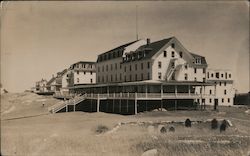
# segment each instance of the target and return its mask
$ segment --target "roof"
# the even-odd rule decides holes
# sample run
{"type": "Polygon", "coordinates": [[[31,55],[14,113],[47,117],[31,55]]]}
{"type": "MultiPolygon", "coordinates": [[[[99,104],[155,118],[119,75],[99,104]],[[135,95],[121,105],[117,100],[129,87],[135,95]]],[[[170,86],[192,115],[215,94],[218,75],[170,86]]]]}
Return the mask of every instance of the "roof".
{"type": "MultiPolygon", "coordinates": [[[[132,52],[137,54],[141,52],[145,52],[145,56],[143,57],[134,57],[133,62],[134,60],[138,60],[147,59],[153,57],[156,53],[166,45],[173,37],[169,37],[171,38],[168,38],[154,42],[144,45],[140,47],[134,52],[132,52]]],[[[130,62],[128,61],[123,61],[126,62],[130,62]]]]}
{"type": "Polygon", "coordinates": [[[97,62],[84,61],[79,61],[73,64],[71,65],[80,64],[95,64],[97,62]]]}
{"type": "Polygon", "coordinates": [[[52,77],[47,83],[47,85],[49,85],[56,80],[56,77],[52,77]]]}
{"type": "MultiPolygon", "coordinates": [[[[118,57],[122,57],[125,46],[126,47],[138,41],[139,40],[135,40],[135,41],[130,42],[122,45],[110,50],[99,55],[98,56],[97,62],[99,62],[103,61],[101,58],[101,56],[106,55],[110,53],[116,53],[117,58],[118,57]],[[119,53],[119,50],[122,50],[122,53],[119,53]]],[[[108,60],[107,58],[106,60],[108,60]]]]}
{"type": "Polygon", "coordinates": [[[201,58],[201,64],[203,65],[207,65],[207,64],[206,60],[204,56],[199,55],[189,52],[194,58],[201,58]]]}

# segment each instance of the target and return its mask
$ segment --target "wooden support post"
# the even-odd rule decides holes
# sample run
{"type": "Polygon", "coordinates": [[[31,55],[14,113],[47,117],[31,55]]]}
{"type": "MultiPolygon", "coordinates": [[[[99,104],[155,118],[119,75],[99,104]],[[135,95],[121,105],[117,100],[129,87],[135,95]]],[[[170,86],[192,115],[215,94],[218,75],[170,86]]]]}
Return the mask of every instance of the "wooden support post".
{"type": "Polygon", "coordinates": [[[135,102],[134,106],[135,108],[134,107],[135,111],[135,116],[137,113],[137,93],[135,93],[135,102]]]}
{"type": "Polygon", "coordinates": [[[128,111],[128,97],[127,99],[127,113],[128,111]]]}
{"type": "Polygon", "coordinates": [[[76,105],[74,104],[73,110],[75,113],[75,109],[76,105]]]}
{"type": "Polygon", "coordinates": [[[146,102],[146,112],[148,110],[147,107],[147,99],[146,102]]]}
{"type": "Polygon", "coordinates": [[[100,107],[100,103],[99,94],[97,94],[97,112],[99,112],[100,107]]]}
{"type": "Polygon", "coordinates": [[[163,99],[161,99],[161,112],[163,109],[163,99]]]}
{"type": "Polygon", "coordinates": [[[147,88],[145,88],[146,90],[146,100],[148,96],[148,94],[147,96],[148,90],[148,85],[144,86],[147,88]]]}
{"type": "Polygon", "coordinates": [[[68,105],[66,103],[66,112],[68,112],[68,105]]]}
{"type": "Polygon", "coordinates": [[[177,109],[177,100],[175,100],[175,112],[177,109]]]}
{"type": "Polygon", "coordinates": [[[163,97],[163,85],[161,83],[161,100],[163,97]]]}
{"type": "Polygon", "coordinates": [[[119,113],[121,113],[121,103],[122,93],[120,91],[120,98],[119,102],[120,100],[119,107],[119,113]]]}
{"type": "Polygon", "coordinates": [[[115,103],[114,100],[116,99],[113,99],[113,114],[115,111],[115,103]]]}

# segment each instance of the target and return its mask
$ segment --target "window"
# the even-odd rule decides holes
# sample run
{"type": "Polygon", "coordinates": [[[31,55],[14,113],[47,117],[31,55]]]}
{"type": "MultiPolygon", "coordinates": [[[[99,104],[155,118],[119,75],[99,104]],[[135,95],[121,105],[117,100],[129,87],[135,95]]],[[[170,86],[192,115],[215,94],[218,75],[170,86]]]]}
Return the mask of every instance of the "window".
{"type": "Polygon", "coordinates": [[[230,98],[228,98],[228,103],[230,103],[230,98]]]}
{"type": "Polygon", "coordinates": [[[143,63],[141,63],[141,69],[143,69],[143,63]]]}
{"type": "Polygon", "coordinates": [[[77,71],[78,76],[79,75],[79,71],[77,71]]]}
{"type": "Polygon", "coordinates": [[[122,81],[122,74],[120,72],[120,81],[122,81]]]}
{"type": "Polygon", "coordinates": [[[188,69],[188,65],[186,63],[185,65],[185,69],[188,69]]]}
{"type": "Polygon", "coordinates": [[[183,53],[181,52],[179,54],[181,59],[183,57],[183,53]]]}
{"type": "Polygon", "coordinates": [[[175,44],[173,42],[171,45],[172,48],[175,48],[175,44]]]}
{"type": "Polygon", "coordinates": [[[164,57],[167,57],[167,51],[164,51],[164,57]]]}
{"type": "Polygon", "coordinates": [[[171,79],[174,80],[175,80],[175,73],[173,73],[171,79]]]}
{"type": "Polygon", "coordinates": [[[224,86],[226,86],[226,82],[224,82],[224,86]]]}
{"type": "Polygon", "coordinates": [[[212,90],[210,89],[209,93],[210,91],[210,96],[212,94],[212,90]]]}
{"type": "Polygon", "coordinates": [[[148,69],[150,69],[150,62],[148,62],[148,69]]]}
{"type": "Polygon", "coordinates": [[[207,81],[205,80],[207,79],[203,78],[203,82],[207,81]]]}
{"type": "Polygon", "coordinates": [[[93,80],[91,79],[90,78],[90,82],[93,83],[93,80]]]}
{"type": "Polygon", "coordinates": [[[108,71],[108,65],[106,65],[106,71],[108,71]]]}
{"type": "Polygon", "coordinates": [[[102,82],[104,82],[104,76],[102,76],[102,82]]]}
{"type": "Polygon", "coordinates": [[[212,101],[211,97],[209,100],[210,104],[212,101]]]}
{"type": "Polygon", "coordinates": [[[90,73],[92,76],[92,71],[90,73]]]}
{"type": "Polygon", "coordinates": [[[117,63],[115,63],[115,70],[117,70],[117,63]]]}
{"type": "Polygon", "coordinates": [[[212,72],[211,75],[212,79],[214,75],[213,74],[212,72]]]}
{"type": "Polygon", "coordinates": [[[219,82],[220,87],[221,86],[221,82],[219,82]]]}
{"type": "Polygon", "coordinates": [[[122,69],[122,64],[120,62],[120,69],[122,69]]]}
{"type": "Polygon", "coordinates": [[[112,72],[113,69],[113,65],[111,63],[110,68],[112,72]]]}
{"type": "Polygon", "coordinates": [[[185,80],[188,80],[188,75],[189,74],[185,73],[185,80]]]}
{"type": "Polygon", "coordinates": [[[158,79],[161,79],[161,72],[159,72],[158,75],[158,79]]]}
{"type": "Polygon", "coordinates": [[[130,66],[130,72],[132,69],[131,64],[130,66]]]}
{"type": "Polygon", "coordinates": [[[84,76],[86,74],[85,70],[84,72],[84,76]]]}
{"type": "Polygon", "coordinates": [[[126,74],[124,77],[124,81],[126,82],[126,74]]]}
{"type": "Polygon", "coordinates": [[[111,83],[113,80],[113,75],[111,75],[110,77],[111,83]]]}
{"type": "Polygon", "coordinates": [[[209,71],[207,74],[207,78],[209,78],[209,71]]]}
{"type": "Polygon", "coordinates": [[[141,80],[143,80],[143,74],[141,74],[141,80]]]}
{"type": "Polygon", "coordinates": [[[77,78],[77,82],[79,83],[79,78],[77,78]]]}
{"type": "Polygon", "coordinates": [[[231,74],[229,74],[229,78],[231,78],[231,74]]]}
{"type": "Polygon", "coordinates": [[[222,73],[221,75],[222,79],[224,75],[222,73]]]}
{"type": "Polygon", "coordinates": [[[194,69],[194,73],[197,73],[197,69],[195,67],[194,69]]]}
{"type": "Polygon", "coordinates": [[[135,70],[137,70],[137,64],[135,64],[135,70]]]}
{"type": "Polygon", "coordinates": [[[132,81],[132,75],[130,75],[130,81],[132,81]]]}
{"type": "Polygon", "coordinates": [[[104,72],[104,66],[102,66],[102,72],[104,72]]]}
{"type": "Polygon", "coordinates": [[[86,68],[86,65],[84,63],[83,67],[86,68]]]}
{"type": "Polygon", "coordinates": [[[117,81],[117,74],[115,74],[115,81],[117,81]]]}
{"type": "Polygon", "coordinates": [[[161,68],[161,62],[159,60],[158,64],[158,68],[161,68]]]}
{"type": "Polygon", "coordinates": [[[98,72],[100,72],[100,67],[98,67],[98,72]]]}
{"type": "Polygon", "coordinates": [[[137,81],[137,74],[135,74],[135,81],[137,81]]]}
{"type": "Polygon", "coordinates": [[[224,95],[228,94],[227,93],[227,90],[224,90],[224,95]]]}
{"type": "Polygon", "coordinates": [[[172,58],[176,57],[175,56],[175,52],[173,50],[172,52],[172,58]]]}
{"type": "Polygon", "coordinates": [[[225,74],[225,79],[227,79],[227,71],[225,74]]]}
{"type": "Polygon", "coordinates": [[[175,68],[175,62],[172,62],[171,65],[172,68],[175,68]]]}
{"type": "Polygon", "coordinates": [[[126,65],[124,68],[124,72],[126,72],[126,65]]]}
{"type": "Polygon", "coordinates": [[[150,80],[150,73],[148,73],[148,80],[150,80]]]}
{"type": "Polygon", "coordinates": [[[216,73],[216,78],[219,78],[219,72],[216,73]]]}
{"type": "Polygon", "coordinates": [[[108,75],[106,75],[106,82],[108,82],[108,75]]]}
{"type": "Polygon", "coordinates": [[[197,81],[197,79],[198,78],[194,77],[194,81],[197,81]]]}
{"type": "Polygon", "coordinates": [[[196,64],[201,64],[201,58],[196,58],[195,61],[196,64]]]}
{"type": "Polygon", "coordinates": [[[206,68],[203,68],[203,73],[206,73],[206,68]]]}
{"type": "Polygon", "coordinates": [[[222,98],[222,103],[224,103],[224,98],[222,98]]]}

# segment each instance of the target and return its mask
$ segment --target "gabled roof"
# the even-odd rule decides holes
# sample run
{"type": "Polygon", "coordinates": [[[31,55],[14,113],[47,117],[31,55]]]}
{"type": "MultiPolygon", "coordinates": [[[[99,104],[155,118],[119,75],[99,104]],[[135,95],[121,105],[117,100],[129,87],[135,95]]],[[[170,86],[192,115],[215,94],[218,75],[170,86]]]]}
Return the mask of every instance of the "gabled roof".
{"type": "MultiPolygon", "coordinates": [[[[130,42],[122,45],[110,50],[99,55],[98,54],[97,62],[101,62],[103,60],[99,57],[101,57],[110,53],[116,53],[117,58],[118,57],[122,57],[124,48],[138,41],[139,40],[135,40],[135,41],[130,42]],[[119,50],[122,50],[122,53],[119,53],[119,50]]],[[[107,58],[106,60],[108,60],[107,58]]]]}
{"type": "Polygon", "coordinates": [[[56,77],[52,77],[47,83],[47,85],[49,85],[55,81],[56,79],[56,77]]]}
{"type": "MultiPolygon", "coordinates": [[[[165,39],[150,43],[142,46],[137,49],[136,52],[144,51],[146,50],[147,52],[145,56],[140,59],[147,59],[152,57],[153,56],[162,48],[173,38],[171,37],[166,39],[165,39]]],[[[137,60],[140,58],[136,57],[135,60],[137,59],[137,60]]]]}

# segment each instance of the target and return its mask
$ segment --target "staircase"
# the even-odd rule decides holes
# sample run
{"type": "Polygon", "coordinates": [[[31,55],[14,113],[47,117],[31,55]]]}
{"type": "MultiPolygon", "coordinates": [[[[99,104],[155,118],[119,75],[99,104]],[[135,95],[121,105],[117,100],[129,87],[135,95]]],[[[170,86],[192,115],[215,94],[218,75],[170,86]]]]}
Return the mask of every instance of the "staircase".
{"type": "Polygon", "coordinates": [[[175,65],[175,67],[170,66],[172,65],[172,61],[173,63],[176,59],[172,59],[172,60],[171,59],[168,67],[167,72],[165,79],[165,80],[169,81],[171,77],[175,71],[180,69],[182,66],[182,64],[175,65]]]}
{"type": "Polygon", "coordinates": [[[67,106],[69,105],[73,105],[74,107],[81,102],[85,100],[85,95],[80,95],[82,96],[76,96],[73,98],[66,101],[60,102],[48,108],[49,111],[54,114],[55,113],[56,113],[61,110],[65,108],[66,108],[66,113],[67,111],[67,106]]]}

